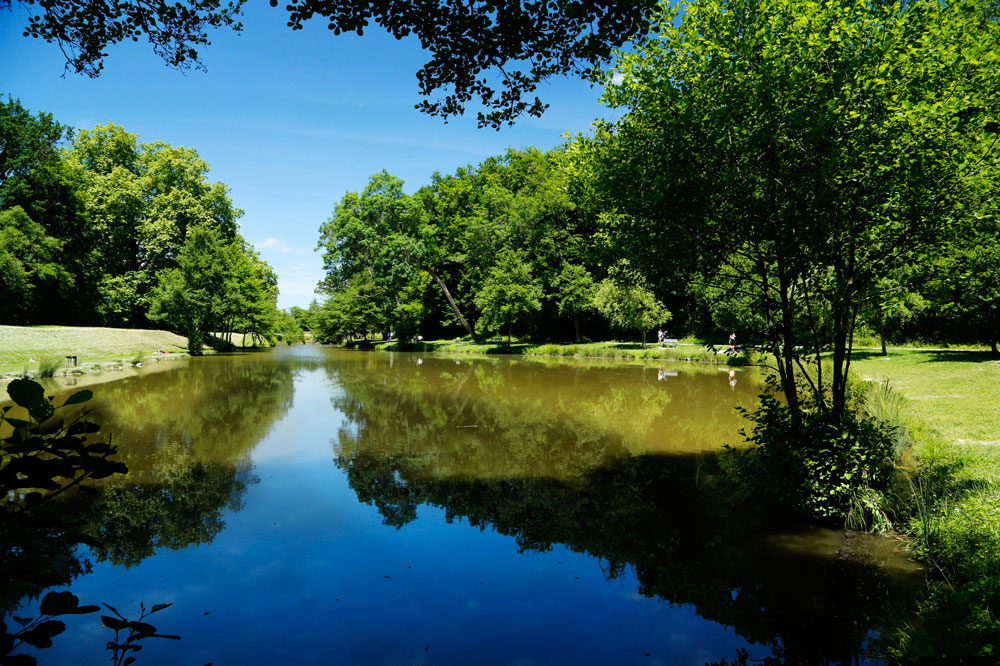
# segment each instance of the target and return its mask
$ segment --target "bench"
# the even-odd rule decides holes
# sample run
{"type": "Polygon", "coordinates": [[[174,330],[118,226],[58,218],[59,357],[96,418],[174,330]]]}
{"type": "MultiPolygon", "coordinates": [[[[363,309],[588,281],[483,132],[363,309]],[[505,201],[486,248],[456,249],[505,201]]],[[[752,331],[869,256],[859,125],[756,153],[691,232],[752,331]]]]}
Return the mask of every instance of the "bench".
{"type": "Polygon", "coordinates": [[[666,338],[662,341],[661,345],[672,347],[676,347],[678,343],[678,339],[666,338]]]}
{"type": "Polygon", "coordinates": [[[75,355],[66,355],[65,360],[66,364],[72,366],[78,366],[78,357],[75,355]]]}

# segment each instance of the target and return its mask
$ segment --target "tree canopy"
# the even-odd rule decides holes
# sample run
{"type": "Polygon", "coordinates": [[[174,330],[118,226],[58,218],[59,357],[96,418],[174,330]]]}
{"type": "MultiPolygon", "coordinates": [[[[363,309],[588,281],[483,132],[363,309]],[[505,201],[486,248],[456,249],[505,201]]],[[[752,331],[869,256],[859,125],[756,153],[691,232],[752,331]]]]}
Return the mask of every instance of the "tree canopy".
{"type": "Polygon", "coordinates": [[[593,139],[580,139],[577,149],[592,154],[604,206],[624,214],[613,218],[608,231],[626,245],[639,241],[666,253],[682,242],[705,279],[751,296],[765,320],[766,348],[775,355],[782,388],[795,411],[798,380],[806,381],[822,410],[827,408],[824,381],[832,389],[830,409],[835,420],[843,414],[849,353],[860,306],[874,295],[880,279],[981,218],[990,209],[997,176],[998,56],[995,49],[997,26],[979,3],[801,2],[786,0],[720,0],[664,8],[651,34],[621,56],[617,70],[608,75],[607,102],[627,110],[620,122],[602,125],[593,139]],[[819,357],[826,350],[833,352],[833,376],[825,379],[819,357]],[[799,350],[806,349],[814,367],[807,370],[799,350]]]}
{"type": "MultiPolygon", "coordinates": [[[[286,6],[289,28],[299,30],[314,16],[324,20],[333,35],[351,31],[361,35],[372,23],[399,39],[414,36],[431,57],[416,73],[420,95],[429,97],[415,106],[423,112],[445,118],[462,114],[470,103],[483,108],[477,114],[480,126],[500,127],[525,113],[540,116],[548,106],[534,94],[542,80],[558,75],[591,76],[610,59],[612,52],[645,29],[655,0],[562,0],[527,3],[497,0],[415,2],[411,0],[369,0],[365,2],[343,2],[331,0],[291,0],[286,6]]],[[[243,29],[239,19],[245,0],[184,0],[180,2],[49,0],[35,4],[34,0],[15,0],[30,13],[24,35],[55,43],[66,56],[68,69],[93,77],[100,75],[108,48],[123,41],[145,39],[168,65],[179,68],[203,68],[201,50],[210,44],[208,33],[214,29],[243,29]]],[[[13,0],[0,0],[0,8],[11,5],[13,0]]],[[[278,0],[270,0],[271,7],[278,7],[278,0]]]]}

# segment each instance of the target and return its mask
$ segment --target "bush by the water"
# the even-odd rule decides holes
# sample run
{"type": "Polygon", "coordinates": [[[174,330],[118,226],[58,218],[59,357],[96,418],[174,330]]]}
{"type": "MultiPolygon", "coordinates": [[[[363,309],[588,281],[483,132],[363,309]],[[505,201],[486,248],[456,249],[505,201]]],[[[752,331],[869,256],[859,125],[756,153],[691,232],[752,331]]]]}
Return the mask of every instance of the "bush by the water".
{"type": "Polygon", "coordinates": [[[751,432],[741,432],[751,446],[746,449],[730,451],[732,470],[741,493],[748,498],[765,499],[790,512],[829,523],[836,522],[857,528],[884,530],[891,528],[887,500],[896,461],[894,427],[870,417],[848,410],[840,424],[832,422],[828,414],[814,404],[806,406],[797,419],[790,408],[780,402],[770,392],[762,395],[759,407],[746,415],[753,424],[751,432]]]}

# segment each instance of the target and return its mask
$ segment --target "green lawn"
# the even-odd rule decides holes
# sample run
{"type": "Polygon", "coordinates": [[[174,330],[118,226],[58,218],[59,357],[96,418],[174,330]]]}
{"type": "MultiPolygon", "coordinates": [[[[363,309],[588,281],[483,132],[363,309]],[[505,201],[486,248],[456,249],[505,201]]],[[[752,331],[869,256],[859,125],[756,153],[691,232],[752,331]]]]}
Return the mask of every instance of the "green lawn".
{"type": "Polygon", "coordinates": [[[119,360],[129,361],[140,355],[147,355],[159,350],[175,353],[187,353],[187,339],[168,331],[87,327],[39,326],[24,327],[12,326],[0,326],[0,374],[19,373],[27,369],[31,372],[38,368],[38,362],[45,357],[77,356],[79,363],[101,363],[119,360]]]}
{"type": "Polygon", "coordinates": [[[938,351],[893,351],[885,358],[874,352],[855,352],[852,368],[860,378],[887,381],[910,401],[911,412],[934,427],[946,438],[960,442],[1000,444],[1000,363],[988,352],[938,351]]]}
{"type": "Polygon", "coordinates": [[[710,363],[744,365],[748,363],[748,359],[740,355],[733,356],[723,353],[726,345],[718,344],[716,353],[706,348],[705,344],[691,339],[684,339],[674,346],[658,346],[655,341],[644,346],[635,342],[535,343],[514,338],[509,346],[504,338],[495,338],[491,340],[477,343],[469,340],[437,340],[414,343],[403,342],[363,341],[349,343],[347,347],[388,351],[412,351],[481,354],[507,354],[529,356],[534,355],[591,358],[692,361],[710,363]]]}

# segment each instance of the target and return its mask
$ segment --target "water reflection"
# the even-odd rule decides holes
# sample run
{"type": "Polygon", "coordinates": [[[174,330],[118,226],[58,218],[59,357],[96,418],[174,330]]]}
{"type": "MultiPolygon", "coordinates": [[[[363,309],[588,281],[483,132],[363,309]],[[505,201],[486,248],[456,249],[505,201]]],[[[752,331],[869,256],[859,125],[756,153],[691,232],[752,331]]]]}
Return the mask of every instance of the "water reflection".
{"type": "Polygon", "coordinates": [[[751,408],[757,396],[748,382],[733,395],[723,373],[711,368],[684,366],[682,377],[664,379],[655,367],[562,362],[478,360],[455,364],[454,360],[436,358],[417,365],[416,358],[402,355],[387,362],[377,357],[340,358],[327,371],[344,390],[332,403],[348,417],[348,425],[339,433],[338,450],[347,456],[353,451],[380,451],[424,460],[423,473],[437,477],[471,476],[476,478],[541,477],[569,479],[624,456],[654,453],[693,453],[719,450],[724,443],[737,444],[742,421],[733,404],[751,408]]]}
{"type": "Polygon", "coordinates": [[[294,365],[257,358],[219,357],[191,362],[177,362],[169,369],[98,386],[92,417],[101,423],[103,437],[111,436],[130,472],[91,484],[90,492],[78,492],[31,512],[0,521],[0,619],[38,597],[45,589],[69,585],[73,579],[92,570],[94,561],[133,567],[162,549],[180,550],[192,545],[210,543],[225,526],[224,514],[240,510],[247,487],[256,482],[249,452],[292,405],[294,365]]]}
{"type": "MultiPolygon", "coordinates": [[[[329,369],[344,390],[333,402],[349,419],[335,443],[335,461],[362,502],[375,506],[386,524],[398,529],[416,519],[420,505],[439,507],[452,519],[515,538],[521,551],[546,551],[556,543],[597,558],[609,579],[633,569],[642,595],[694,606],[702,617],[727,625],[752,642],[769,646],[774,663],[803,664],[850,663],[864,651],[867,641],[892,618],[914,578],[896,575],[850,556],[850,549],[814,548],[782,548],[773,534],[789,527],[771,524],[749,507],[735,507],[719,494],[719,445],[733,441],[740,424],[731,404],[718,396],[746,395],[751,381],[736,382],[725,372],[696,370],[666,390],[661,372],[619,367],[597,371],[581,364],[544,367],[532,364],[496,362],[455,363],[429,359],[405,372],[392,372],[364,357],[329,369]]],[[[393,364],[412,362],[403,356],[393,364]]]]}

